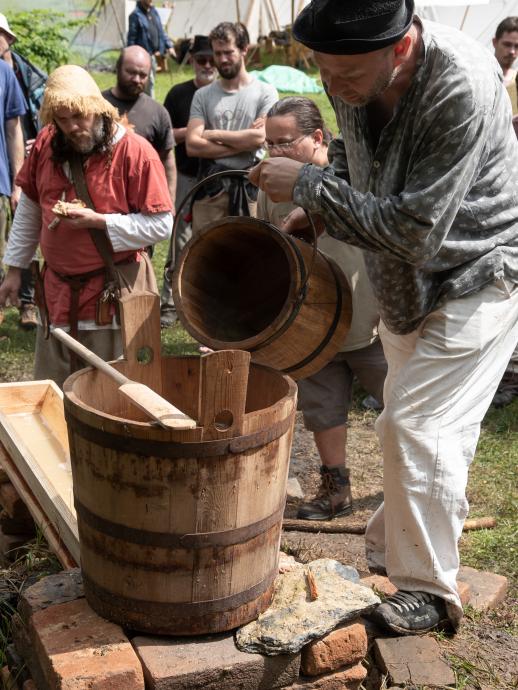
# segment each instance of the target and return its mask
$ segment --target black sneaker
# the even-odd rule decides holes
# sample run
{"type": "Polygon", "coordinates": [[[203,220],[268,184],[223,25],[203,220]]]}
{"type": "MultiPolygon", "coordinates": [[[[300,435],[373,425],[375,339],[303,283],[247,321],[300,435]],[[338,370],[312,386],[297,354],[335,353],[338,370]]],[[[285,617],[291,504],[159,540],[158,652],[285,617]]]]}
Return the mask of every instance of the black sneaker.
{"type": "Polygon", "coordinates": [[[384,628],[402,635],[409,634],[421,634],[442,626],[449,621],[446,611],[446,605],[443,599],[435,595],[425,592],[408,592],[400,590],[383,601],[368,618],[384,628]]]}

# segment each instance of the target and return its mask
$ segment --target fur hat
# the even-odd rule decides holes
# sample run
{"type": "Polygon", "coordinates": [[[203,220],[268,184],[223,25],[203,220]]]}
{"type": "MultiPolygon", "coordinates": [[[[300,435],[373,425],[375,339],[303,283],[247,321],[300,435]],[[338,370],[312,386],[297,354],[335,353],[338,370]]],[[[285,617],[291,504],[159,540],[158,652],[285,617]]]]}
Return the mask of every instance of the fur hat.
{"type": "Polygon", "coordinates": [[[106,115],[115,120],[119,119],[118,110],[104,99],[98,86],[89,73],[81,67],[74,65],[65,65],[57,68],[50,74],[46,84],[42,106],[40,112],[40,117],[43,124],[49,124],[53,121],[55,110],[59,108],[67,108],[84,116],[93,115],[106,115]]]}
{"type": "Polygon", "coordinates": [[[402,38],[411,26],[414,12],[414,0],[312,0],[297,17],[293,27],[293,36],[297,41],[318,52],[340,55],[359,54],[371,52],[393,44],[402,38]]]}

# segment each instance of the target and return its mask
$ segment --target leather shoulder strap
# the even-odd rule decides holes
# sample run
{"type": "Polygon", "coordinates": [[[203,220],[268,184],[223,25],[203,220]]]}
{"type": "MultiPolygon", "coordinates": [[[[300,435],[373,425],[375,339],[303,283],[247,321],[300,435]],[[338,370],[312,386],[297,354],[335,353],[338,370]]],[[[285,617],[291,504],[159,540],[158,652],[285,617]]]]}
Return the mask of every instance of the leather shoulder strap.
{"type": "MultiPolygon", "coordinates": [[[[111,245],[105,232],[88,228],[92,240],[95,246],[106,266],[108,280],[112,281],[118,284],[118,275],[114,263],[111,245]]],[[[73,183],[79,198],[85,203],[87,207],[96,211],[89,193],[84,175],[83,166],[80,156],[75,155],[70,157],[69,162],[71,173],[73,183]]]]}

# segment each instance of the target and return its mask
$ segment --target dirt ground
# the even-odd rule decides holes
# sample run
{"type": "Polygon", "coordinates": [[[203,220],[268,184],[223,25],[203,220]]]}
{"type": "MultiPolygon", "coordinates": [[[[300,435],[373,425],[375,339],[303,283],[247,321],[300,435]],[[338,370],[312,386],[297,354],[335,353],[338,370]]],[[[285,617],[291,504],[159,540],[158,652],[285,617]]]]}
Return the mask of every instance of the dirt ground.
{"type": "MultiPolygon", "coordinates": [[[[518,688],[518,639],[506,631],[512,624],[516,611],[516,602],[509,598],[494,611],[482,615],[468,612],[458,633],[452,637],[437,635],[446,659],[457,673],[458,681],[455,688],[480,690],[518,688]]],[[[351,478],[354,506],[353,515],[337,518],[337,522],[356,526],[364,524],[382,500],[382,464],[381,453],[374,429],[376,413],[355,409],[350,415],[347,447],[348,465],[351,469],[351,478]]],[[[323,557],[335,558],[345,564],[354,566],[362,574],[367,574],[367,565],[364,554],[364,536],[351,534],[326,534],[288,531],[283,534],[282,548],[304,562],[323,557]]],[[[319,463],[318,454],[311,434],[304,429],[300,413],[298,412],[291,457],[290,475],[298,479],[306,496],[313,496],[319,484],[319,463]]],[[[286,511],[286,517],[296,517],[296,502],[290,502],[286,511]]],[[[382,679],[371,677],[371,684],[365,687],[380,687],[382,679]]]]}

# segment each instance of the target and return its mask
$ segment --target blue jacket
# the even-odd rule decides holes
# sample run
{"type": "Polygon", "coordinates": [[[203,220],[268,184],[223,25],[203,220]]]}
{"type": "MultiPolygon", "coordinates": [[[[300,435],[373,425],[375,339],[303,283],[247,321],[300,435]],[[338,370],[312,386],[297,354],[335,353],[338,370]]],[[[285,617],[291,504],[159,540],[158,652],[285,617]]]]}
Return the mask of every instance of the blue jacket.
{"type": "MultiPolygon", "coordinates": [[[[129,26],[127,38],[127,46],[139,45],[152,55],[154,51],[150,40],[149,31],[149,20],[146,12],[141,8],[140,3],[137,2],[135,10],[129,15],[129,26]]],[[[173,47],[173,43],[166,34],[164,30],[158,13],[155,7],[151,6],[150,11],[156,18],[159,29],[159,51],[161,55],[164,55],[167,49],[173,47]]]]}

